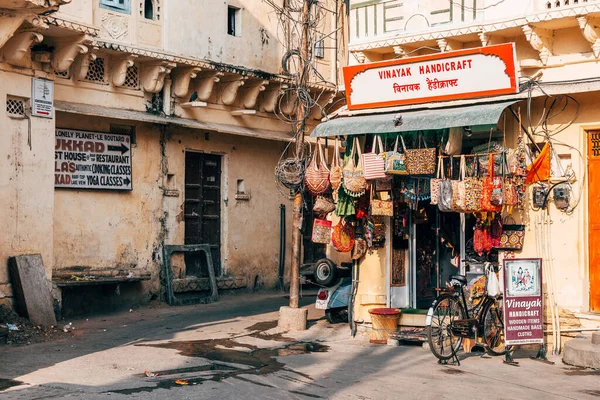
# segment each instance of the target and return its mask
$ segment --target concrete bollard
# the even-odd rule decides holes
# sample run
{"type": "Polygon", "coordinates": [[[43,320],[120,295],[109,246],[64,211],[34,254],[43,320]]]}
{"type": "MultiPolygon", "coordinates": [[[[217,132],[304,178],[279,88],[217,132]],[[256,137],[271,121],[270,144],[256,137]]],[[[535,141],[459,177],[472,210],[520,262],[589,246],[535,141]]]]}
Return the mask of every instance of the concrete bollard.
{"type": "Polygon", "coordinates": [[[307,329],[307,318],[308,310],[301,308],[292,308],[288,306],[281,307],[279,312],[278,327],[283,330],[294,331],[303,331],[307,329]]]}

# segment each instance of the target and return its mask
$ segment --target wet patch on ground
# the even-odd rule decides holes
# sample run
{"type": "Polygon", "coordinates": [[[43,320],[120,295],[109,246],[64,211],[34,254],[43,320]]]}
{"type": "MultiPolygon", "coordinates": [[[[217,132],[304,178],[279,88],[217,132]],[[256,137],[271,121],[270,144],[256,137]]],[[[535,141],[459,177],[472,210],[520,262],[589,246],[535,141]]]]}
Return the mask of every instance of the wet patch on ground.
{"type": "Polygon", "coordinates": [[[23,382],[9,379],[4,379],[0,378],[0,392],[10,388],[13,387],[15,387],[23,384],[23,382]]]}
{"type": "Polygon", "coordinates": [[[581,390],[578,392],[593,396],[598,397],[600,397],[600,390],[581,390]]]}
{"type": "Polygon", "coordinates": [[[446,374],[453,375],[464,374],[465,372],[459,369],[445,368],[440,371],[446,374]]]}
{"type": "MultiPolygon", "coordinates": [[[[292,383],[324,388],[314,383],[313,377],[287,368],[285,363],[276,358],[296,355],[327,352],[330,346],[315,342],[299,342],[285,336],[281,333],[269,334],[264,332],[277,327],[277,321],[264,321],[253,325],[245,329],[253,333],[237,336],[238,337],[249,337],[286,343],[282,347],[274,348],[260,348],[254,345],[235,341],[236,337],[216,339],[148,344],[139,344],[135,346],[151,347],[177,350],[180,355],[205,359],[209,361],[208,365],[159,371],[152,371],[156,376],[148,377],[144,374],[135,375],[155,386],[149,386],[111,391],[108,393],[131,394],[149,392],[159,389],[169,389],[176,387],[201,384],[208,381],[219,382],[225,379],[233,378],[261,386],[276,388],[276,386],[250,379],[247,375],[263,376],[283,371],[277,377],[292,383]],[[178,379],[186,384],[176,383],[178,379]]],[[[314,398],[323,398],[315,394],[291,391],[287,392],[314,398]]]]}

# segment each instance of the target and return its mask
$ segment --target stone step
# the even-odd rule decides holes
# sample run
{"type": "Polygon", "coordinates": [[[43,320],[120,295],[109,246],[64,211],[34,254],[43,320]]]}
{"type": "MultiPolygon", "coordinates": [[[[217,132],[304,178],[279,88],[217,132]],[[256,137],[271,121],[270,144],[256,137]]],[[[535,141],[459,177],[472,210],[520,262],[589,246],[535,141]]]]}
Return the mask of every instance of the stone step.
{"type": "Polygon", "coordinates": [[[600,369],[600,332],[594,332],[591,340],[587,339],[574,339],[565,343],[564,348],[564,354],[563,361],[564,363],[576,366],[589,368],[600,369]]]}

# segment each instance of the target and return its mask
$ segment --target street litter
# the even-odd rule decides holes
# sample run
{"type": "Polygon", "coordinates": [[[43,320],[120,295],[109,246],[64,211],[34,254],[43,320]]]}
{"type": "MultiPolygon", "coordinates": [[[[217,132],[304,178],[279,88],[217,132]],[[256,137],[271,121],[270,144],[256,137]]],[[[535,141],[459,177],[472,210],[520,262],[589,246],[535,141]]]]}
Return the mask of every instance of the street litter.
{"type": "Polygon", "coordinates": [[[155,377],[160,375],[158,373],[154,373],[148,370],[145,370],[144,373],[146,377],[155,377]]]}
{"type": "Polygon", "coordinates": [[[69,332],[69,330],[74,330],[74,326],[73,328],[72,323],[70,323],[68,324],[63,327],[63,331],[66,333],[67,332],[69,332]]]}
{"type": "Polygon", "coordinates": [[[184,380],[179,379],[175,380],[175,383],[179,385],[188,385],[190,384],[188,380],[184,380]]]}
{"type": "Polygon", "coordinates": [[[12,331],[19,331],[19,329],[16,325],[8,323],[6,324],[9,330],[12,331]]]}

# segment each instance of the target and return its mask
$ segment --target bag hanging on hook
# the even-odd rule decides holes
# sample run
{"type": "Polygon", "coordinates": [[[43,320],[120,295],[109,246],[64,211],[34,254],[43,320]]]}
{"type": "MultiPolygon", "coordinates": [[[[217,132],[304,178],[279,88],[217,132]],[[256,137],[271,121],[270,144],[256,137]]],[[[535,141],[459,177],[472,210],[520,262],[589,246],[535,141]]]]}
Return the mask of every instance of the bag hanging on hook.
{"type": "Polygon", "coordinates": [[[330,172],[326,164],[321,144],[317,138],[317,140],[312,159],[305,173],[305,185],[308,191],[315,195],[319,195],[325,193],[330,187],[330,183],[329,176],[330,172]]]}

